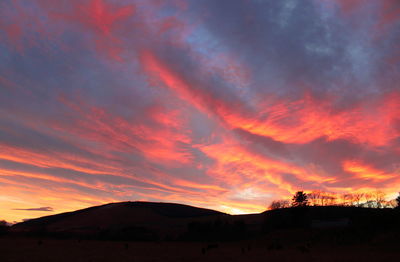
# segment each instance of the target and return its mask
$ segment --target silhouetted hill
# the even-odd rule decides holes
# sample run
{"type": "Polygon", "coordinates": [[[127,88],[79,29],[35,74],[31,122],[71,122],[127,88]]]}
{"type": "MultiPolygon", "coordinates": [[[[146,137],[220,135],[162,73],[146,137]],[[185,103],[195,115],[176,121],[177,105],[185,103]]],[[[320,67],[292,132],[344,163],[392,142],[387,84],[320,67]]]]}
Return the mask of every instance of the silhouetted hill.
{"type": "Polygon", "coordinates": [[[12,232],[20,233],[41,234],[63,236],[68,236],[72,235],[86,237],[107,238],[152,239],[156,237],[164,237],[166,236],[175,237],[185,231],[188,223],[195,221],[202,221],[212,219],[221,216],[228,216],[225,214],[217,211],[180,204],[166,203],[140,202],[120,202],[87,208],[81,210],[43,217],[26,221],[15,225],[11,228],[12,232]]]}

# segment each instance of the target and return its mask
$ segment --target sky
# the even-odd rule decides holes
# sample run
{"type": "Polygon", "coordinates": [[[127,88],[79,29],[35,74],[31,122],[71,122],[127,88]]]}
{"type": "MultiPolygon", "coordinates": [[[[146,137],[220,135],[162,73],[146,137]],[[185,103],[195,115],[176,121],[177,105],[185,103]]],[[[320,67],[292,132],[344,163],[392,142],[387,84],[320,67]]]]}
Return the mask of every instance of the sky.
{"type": "Polygon", "coordinates": [[[289,198],[298,190],[346,193],[380,189],[390,196],[396,195],[400,188],[400,2],[396,0],[180,0],[1,0],[0,9],[0,219],[15,221],[63,212],[111,202],[143,200],[180,203],[209,208],[233,214],[263,212],[273,200],[289,198]]]}

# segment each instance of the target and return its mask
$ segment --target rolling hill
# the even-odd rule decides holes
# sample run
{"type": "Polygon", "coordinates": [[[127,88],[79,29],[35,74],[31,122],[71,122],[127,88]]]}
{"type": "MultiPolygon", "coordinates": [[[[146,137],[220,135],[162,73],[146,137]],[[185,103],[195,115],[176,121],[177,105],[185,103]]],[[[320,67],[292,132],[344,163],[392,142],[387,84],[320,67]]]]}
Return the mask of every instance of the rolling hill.
{"type": "Polygon", "coordinates": [[[102,238],[111,238],[150,239],[156,237],[175,237],[185,231],[189,222],[190,223],[211,220],[223,217],[230,216],[229,215],[213,210],[194,207],[186,205],[169,203],[141,202],[121,202],[117,203],[113,203],[55,215],[47,216],[22,222],[14,225],[10,230],[15,233],[21,233],[42,234],[62,236],[78,236],[102,238]]]}

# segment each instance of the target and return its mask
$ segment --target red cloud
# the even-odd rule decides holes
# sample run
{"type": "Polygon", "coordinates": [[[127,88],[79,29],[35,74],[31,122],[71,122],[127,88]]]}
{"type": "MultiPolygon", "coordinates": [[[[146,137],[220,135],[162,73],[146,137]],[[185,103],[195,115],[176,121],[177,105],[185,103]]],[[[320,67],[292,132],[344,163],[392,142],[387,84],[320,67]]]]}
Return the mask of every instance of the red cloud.
{"type": "Polygon", "coordinates": [[[134,14],[135,9],[134,5],[127,6],[118,8],[111,4],[107,4],[102,0],[93,0],[86,6],[79,6],[82,21],[86,21],[87,24],[92,26],[106,35],[110,34],[112,29],[115,25],[115,23],[128,17],[134,14]]]}
{"type": "Polygon", "coordinates": [[[399,136],[399,132],[394,128],[393,124],[400,112],[400,108],[398,100],[399,94],[394,92],[380,98],[378,103],[359,102],[347,110],[335,110],[334,98],[322,100],[307,94],[301,99],[292,101],[291,100],[266,98],[264,103],[257,105],[258,113],[249,112],[245,113],[225,101],[193,83],[189,83],[181,76],[170,68],[152,53],[145,50],[142,54],[142,62],[150,75],[158,77],[163,83],[180,97],[201,110],[216,115],[233,128],[240,128],[255,134],[270,137],[280,142],[304,144],[324,136],[329,140],[342,139],[347,139],[357,143],[365,143],[376,146],[386,145],[399,136]]]}
{"type": "Polygon", "coordinates": [[[397,175],[395,174],[389,174],[384,171],[376,169],[370,166],[358,161],[352,160],[348,160],[343,163],[343,169],[348,172],[352,173],[356,175],[357,179],[367,180],[377,182],[389,180],[389,179],[397,177],[397,175]]]}
{"type": "Polygon", "coordinates": [[[273,101],[260,106],[260,112],[253,117],[249,117],[236,114],[228,113],[222,117],[232,126],[243,129],[255,134],[271,137],[276,140],[287,143],[307,143],[320,137],[327,137],[328,140],[343,139],[347,139],[357,143],[365,143],[376,146],[386,145],[399,136],[399,132],[395,128],[393,124],[400,112],[400,108],[399,104],[395,98],[400,96],[398,93],[393,93],[381,98],[381,103],[372,104],[360,102],[347,110],[335,110],[334,104],[329,101],[317,100],[310,96],[305,96],[303,99],[295,101],[273,101]]]}

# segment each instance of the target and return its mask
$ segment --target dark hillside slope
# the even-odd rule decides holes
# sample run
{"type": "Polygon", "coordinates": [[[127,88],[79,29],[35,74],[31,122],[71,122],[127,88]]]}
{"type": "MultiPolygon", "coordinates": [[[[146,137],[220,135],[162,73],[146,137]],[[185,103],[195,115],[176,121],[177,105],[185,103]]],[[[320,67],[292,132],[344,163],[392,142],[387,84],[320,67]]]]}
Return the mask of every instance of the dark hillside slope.
{"type": "Polygon", "coordinates": [[[303,227],[316,227],[323,222],[328,226],[330,221],[333,226],[335,221],[347,221],[345,224],[349,227],[392,227],[400,226],[400,210],[392,209],[361,208],[357,207],[328,206],[311,206],[313,207],[297,208],[289,208],[266,211],[262,213],[265,218],[265,224],[269,225],[272,228],[286,228],[302,226],[303,227]]]}
{"type": "Polygon", "coordinates": [[[381,209],[333,206],[326,206],[322,207],[291,208],[268,211],[263,213],[264,217],[263,233],[269,237],[279,239],[283,242],[305,242],[324,245],[342,245],[346,244],[357,245],[368,243],[380,243],[383,245],[390,243],[399,243],[400,239],[400,211],[395,209],[381,209]]]}
{"type": "Polygon", "coordinates": [[[55,215],[34,219],[14,225],[11,231],[21,233],[42,234],[63,236],[82,236],[100,238],[118,238],[141,239],[150,239],[180,234],[186,230],[187,224],[193,221],[200,221],[221,216],[228,216],[225,214],[217,211],[178,204],[166,203],[140,202],[121,202],[119,203],[113,203],[55,215]]]}

